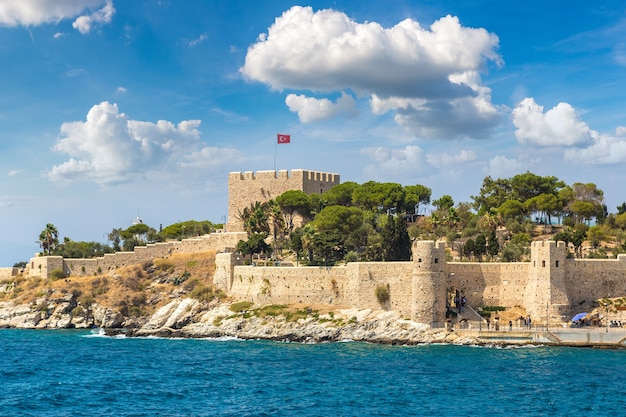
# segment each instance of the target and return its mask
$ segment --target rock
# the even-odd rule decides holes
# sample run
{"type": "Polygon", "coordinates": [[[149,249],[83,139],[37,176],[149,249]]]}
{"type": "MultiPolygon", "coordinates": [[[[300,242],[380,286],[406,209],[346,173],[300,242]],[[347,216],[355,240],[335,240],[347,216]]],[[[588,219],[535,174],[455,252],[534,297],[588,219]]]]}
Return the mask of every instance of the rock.
{"type": "Polygon", "coordinates": [[[190,322],[191,319],[195,313],[199,303],[197,300],[188,298],[174,300],[154,313],[142,329],[149,330],[155,330],[164,328],[171,329],[179,329],[190,322]]]}
{"type": "Polygon", "coordinates": [[[118,312],[116,312],[109,308],[100,306],[94,303],[91,307],[91,311],[93,318],[93,322],[95,326],[103,328],[117,328],[121,327],[124,322],[124,317],[118,312]]]}

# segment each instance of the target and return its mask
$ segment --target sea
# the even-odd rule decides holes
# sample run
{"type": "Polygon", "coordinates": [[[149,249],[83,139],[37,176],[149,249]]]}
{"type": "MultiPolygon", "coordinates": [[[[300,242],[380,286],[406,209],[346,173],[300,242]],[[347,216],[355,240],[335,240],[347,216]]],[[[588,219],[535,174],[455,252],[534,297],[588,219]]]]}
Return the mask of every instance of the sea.
{"type": "Polygon", "coordinates": [[[583,348],[543,347],[508,348],[448,345],[391,346],[352,342],[305,344],[233,339],[179,339],[108,337],[98,330],[24,330],[2,329],[0,333],[0,416],[395,416],[626,416],[626,351],[583,348]]]}

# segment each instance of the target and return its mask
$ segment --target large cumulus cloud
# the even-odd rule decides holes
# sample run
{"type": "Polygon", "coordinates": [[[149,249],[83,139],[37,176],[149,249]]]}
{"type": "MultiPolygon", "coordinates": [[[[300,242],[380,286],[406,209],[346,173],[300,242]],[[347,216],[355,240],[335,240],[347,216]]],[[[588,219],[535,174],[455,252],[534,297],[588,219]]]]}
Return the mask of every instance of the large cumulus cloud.
{"type": "Polygon", "coordinates": [[[518,142],[527,146],[542,147],[553,147],[559,150],[563,149],[563,157],[567,161],[589,165],[606,165],[626,162],[626,128],[618,126],[613,134],[602,134],[592,129],[584,122],[579,114],[570,104],[562,102],[551,109],[544,111],[544,107],[536,103],[533,98],[524,98],[512,112],[512,121],[516,128],[515,134],[518,142]]]}
{"type": "Polygon", "coordinates": [[[616,164],[626,162],[626,132],[624,127],[619,126],[614,135],[605,134],[601,135],[596,132],[592,132],[593,141],[588,147],[580,149],[577,148],[567,149],[564,155],[566,160],[589,165],[595,165],[616,164]]]}
{"type": "Polygon", "coordinates": [[[117,105],[105,101],[91,107],[85,121],[69,122],[61,126],[59,138],[52,150],[71,156],[69,160],[52,168],[46,174],[49,179],[56,181],[86,180],[102,184],[108,184],[128,181],[138,176],[160,171],[179,168],[197,168],[207,164],[211,161],[224,161],[220,154],[224,152],[232,158],[237,151],[230,149],[208,148],[200,141],[199,120],[187,120],[176,124],[162,119],[155,123],[143,121],[130,120],[124,113],[119,112],[117,105]]]}
{"type": "Polygon", "coordinates": [[[570,104],[562,102],[544,113],[544,107],[537,104],[533,98],[524,98],[512,112],[513,123],[516,128],[515,135],[520,143],[529,145],[546,146],[566,146],[583,145],[591,142],[591,130],[570,104]]]}
{"type": "Polygon", "coordinates": [[[490,61],[500,65],[502,61],[497,51],[499,38],[485,30],[463,27],[456,17],[446,16],[436,21],[428,29],[411,19],[407,19],[390,28],[385,28],[375,22],[357,23],[343,13],[332,10],[313,11],[310,7],[295,6],[284,12],[247,52],[245,63],[240,71],[247,79],[262,82],[277,90],[290,89],[329,92],[351,90],[360,96],[372,96],[374,112],[381,113],[382,109],[398,111],[397,123],[417,130],[420,135],[453,135],[474,134],[493,127],[498,117],[498,112],[491,103],[489,89],[482,85],[478,74],[485,69],[490,61]],[[459,120],[455,125],[451,120],[459,120]],[[385,102],[378,106],[376,102],[385,102]]]}
{"type": "Polygon", "coordinates": [[[1,0],[0,5],[0,25],[12,27],[17,26],[34,26],[49,23],[57,23],[63,20],[76,18],[72,26],[82,33],[88,33],[95,24],[109,23],[115,11],[112,0],[1,0]]]}

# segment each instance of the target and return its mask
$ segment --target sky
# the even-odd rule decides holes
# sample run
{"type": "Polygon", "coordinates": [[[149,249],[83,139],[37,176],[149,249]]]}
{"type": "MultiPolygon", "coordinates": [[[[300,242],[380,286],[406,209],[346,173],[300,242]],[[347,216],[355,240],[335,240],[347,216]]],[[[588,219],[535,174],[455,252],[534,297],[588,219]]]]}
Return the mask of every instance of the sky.
{"type": "Polygon", "coordinates": [[[112,228],[128,228],[137,216],[154,228],[188,220],[223,222],[227,215],[227,173],[279,169],[306,169],[340,174],[342,181],[376,181],[430,186],[433,199],[449,194],[459,204],[478,194],[484,177],[507,178],[529,171],[541,176],[555,176],[568,184],[593,182],[602,190],[610,213],[626,199],[626,6],[622,1],[514,2],[469,0],[315,1],[296,3],[287,1],[121,0],[0,0],[0,267],[30,259],[40,248],[36,240],[48,222],[56,225],[61,238],[105,243],[112,228]],[[291,143],[277,145],[276,134],[291,134],[291,143]]]}

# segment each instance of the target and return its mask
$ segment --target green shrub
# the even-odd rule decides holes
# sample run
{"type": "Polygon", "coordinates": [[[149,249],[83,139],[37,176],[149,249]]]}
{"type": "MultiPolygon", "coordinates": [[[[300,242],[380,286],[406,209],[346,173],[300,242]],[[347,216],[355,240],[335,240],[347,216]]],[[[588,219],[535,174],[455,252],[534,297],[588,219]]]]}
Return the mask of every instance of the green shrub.
{"type": "Polygon", "coordinates": [[[375,295],[378,301],[382,306],[390,301],[390,289],[389,284],[385,284],[387,285],[378,285],[375,290],[375,295]]]}
{"type": "Polygon", "coordinates": [[[249,309],[253,304],[252,302],[243,301],[241,302],[233,303],[230,307],[230,311],[237,313],[242,312],[249,309]]]}
{"type": "Polygon", "coordinates": [[[93,303],[94,305],[95,301],[94,297],[89,294],[83,294],[78,297],[78,304],[87,308],[89,308],[93,303]]]}
{"type": "Polygon", "coordinates": [[[53,269],[50,273],[50,277],[53,281],[55,280],[62,279],[67,277],[66,273],[62,269],[56,268],[58,269],[53,269]]]}
{"type": "Polygon", "coordinates": [[[85,309],[81,306],[79,305],[73,309],[71,313],[72,317],[76,317],[85,315],[85,309]]]}
{"type": "Polygon", "coordinates": [[[190,273],[186,271],[183,274],[176,276],[171,279],[171,282],[175,285],[180,285],[190,277],[191,277],[191,273],[190,273]]]}
{"type": "Polygon", "coordinates": [[[198,285],[189,293],[189,297],[197,300],[201,302],[209,302],[216,298],[222,298],[224,293],[219,290],[214,292],[213,287],[209,286],[198,285]]]}
{"type": "Polygon", "coordinates": [[[163,272],[169,273],[173,273],[175,268],[173,264],[169,261],[165,259],[156,259],[154,263],[155,267],[159,270],[163,272]]]}

